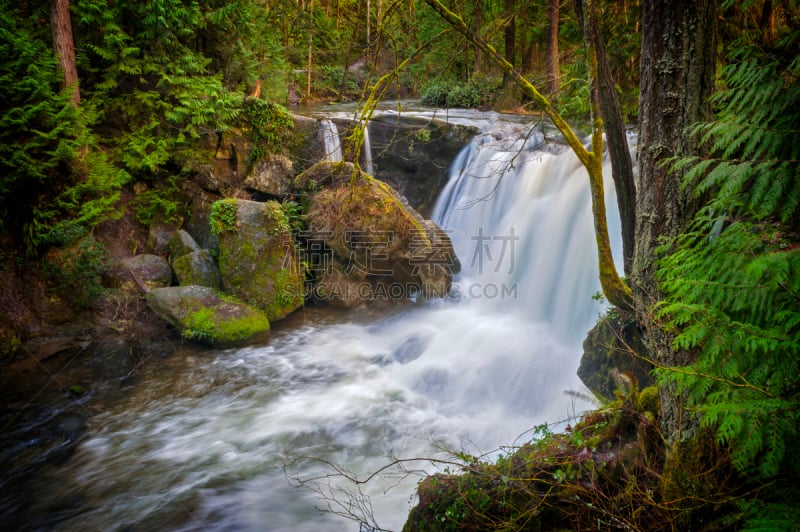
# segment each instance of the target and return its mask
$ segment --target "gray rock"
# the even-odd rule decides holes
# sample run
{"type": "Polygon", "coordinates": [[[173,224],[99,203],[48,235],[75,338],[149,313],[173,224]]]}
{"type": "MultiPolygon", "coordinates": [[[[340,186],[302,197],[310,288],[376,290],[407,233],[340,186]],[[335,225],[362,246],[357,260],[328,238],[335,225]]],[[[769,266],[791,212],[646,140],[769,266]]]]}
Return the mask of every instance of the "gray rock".
{"type": "Polygon", "coordinates": [[[195,285],[208,287],[220,290],[222,285],[220,273],[215,261],[208,250],[198,250],[193,252],[183,255],[173,261],[173,269],[180,285],[195,285]]]}
{"type": "Polygon", "coordinates": [[[199,246],[192,236],[184,230],[180,229],[173,234],[170,240],[169,245],[170,259],[173,261],[190,253],[201,250],[199,246]]]}
{"type": "Polygon", "coordinates": [[[289,192],[293,176],[293,163],[288,157],[277,154],[271,154],[266,156],[261,160],[257,162],[244,180],[244,184],[247,188],[276,197],[281,197],[285,195],[289,192]]]}
{"type": "Polygon", "coordinates": [[[144,254],[140,254],[122,261],[122,270],[119,277],[123,288],[129,288],[133,283],[132,279],[125,280],[125,273],[130,278],[128,271],[133,272],[150,289],[170,286],[172,283],[172,270],[166,259],[158,255],[144,254]]]}
{"type": "Polygon", "coordinates": [[[577,373],[582,382],[598,397],[608,400],[615,399],[615,391],[623,384],[628,387],[627,381],[634,380],[640,389],[655,384],[650,372],[654,367],[645,360],[648,351],[642,339],[642,334],[632,316],[619,309],[614,309],[602,318],[588,334],[583,344],[584,352],[577,373]],[[620,375],[626,375],[624,384],[620,382],[620,375]]]}

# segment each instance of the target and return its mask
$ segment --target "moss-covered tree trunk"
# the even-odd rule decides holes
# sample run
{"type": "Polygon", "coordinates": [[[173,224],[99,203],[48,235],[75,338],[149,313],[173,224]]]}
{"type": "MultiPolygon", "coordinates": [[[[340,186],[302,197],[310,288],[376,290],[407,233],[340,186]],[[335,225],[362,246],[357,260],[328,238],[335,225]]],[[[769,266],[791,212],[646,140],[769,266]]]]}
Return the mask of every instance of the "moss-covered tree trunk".
{"type": "Polygon", "coordinates": [[[616,85],[608,61],[603,37],[599,27],[595,3],[590,0],[574,0],[578,21],[584,34],[584,38],[588,40],[587,49],[593,46],[597,60],[597,80],[595,84],[600,111],[603,119],[607,140],[609,155],[612,165],[612,178],[614,182],[621,223],[624,269],[626,275],[631,273],[633,260],[635,233],[636,207],[636,191],[632,164],[624,121],[616,90],[616,85]]]}
{"type": "MultiPolygon", "coordinates": [[[[653,315],[654,305],[660,298],[655,276],[657,255],[656,251],[662,237],[675,236],[684,228],[696,210],[698,204],[689,191],[681,189],[681,175],[670,172],[663,163],[668,157],[696,155],[696,142],[687,134],[687,127],[709,117],[708,98],[712,92],[716,65],[715,56],[718,0],[645,0],[642,7],[641,90],[639,116],[639,141],[636,236],[632,282],[639,320],[645,328],[649,344],[657,363],[666,366],[683,365],[691,361],[691,353],[670,348],[671,337],[660,328],[653,315]]],[[[662,429],[669,440],[678,441],[696,432],[695,420],[686,416],[673,389],[661,389],[662,429]]]]}

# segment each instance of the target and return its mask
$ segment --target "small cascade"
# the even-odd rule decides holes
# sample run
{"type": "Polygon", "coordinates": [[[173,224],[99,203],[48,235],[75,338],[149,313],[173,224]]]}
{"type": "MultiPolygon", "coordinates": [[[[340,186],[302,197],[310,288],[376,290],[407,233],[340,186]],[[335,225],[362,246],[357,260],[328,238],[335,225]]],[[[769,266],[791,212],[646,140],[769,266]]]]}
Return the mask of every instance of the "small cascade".
{"type": "Polygon", "coordinates": [[[323,138],[326,157],[327,160],[333,162],[341,162],[343,157],[342,156],[341,141],[339,137],[338,129],[335,123],[328,119],[322,119],[320,122],[320,128],[323,138]]]}
{"type": "Polygon", "coordinates": [[[369,125],[367,122],[364,127],[364,141],[363,145],[364,157],[364,164],[367,174],[374,176],[374,171],[369,132],[369,125]]]}

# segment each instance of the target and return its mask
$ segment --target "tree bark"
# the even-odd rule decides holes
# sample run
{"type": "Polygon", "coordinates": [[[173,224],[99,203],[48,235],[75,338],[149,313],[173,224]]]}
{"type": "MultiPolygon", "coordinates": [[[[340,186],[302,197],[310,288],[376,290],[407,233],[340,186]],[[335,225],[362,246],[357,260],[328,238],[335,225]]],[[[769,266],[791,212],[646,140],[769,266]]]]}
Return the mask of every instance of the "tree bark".
{"type": "Polygon", "coordinates": [[[624,121],[616,90],[616,85],[608,63],[604,40],[600,30],[596,13],[592,5],[592,0],[575,0],[575,8],[581,29],[595,50],[598,66],[597,95],[606,133],[610,160],[612,165],[612,178],[614,182],[621,222],[624,268],[625,274],[630,274],[632,270],[635,241],[636,207],[636,189],[631,158],[624,121]]]}
{"type": "Polygon", "coordinates": [[[560,0],[549,0],[548,7],[548,14],[546,54],[546,74],[548,86],[547,91],[551,96],[557,92],[560,86],[560,74],[559,53],[558,36],[559,30],[560,0]]]}
{"type": "MultiPolygon", "coordinates": [[[[515,8],[516,0],[505,0],[505,15],[507,19],[504,32],[504,38],[505,58],[512,66],[516,65],[515,59],[516,51],[516,23],[515,8]]],[[[507,86],[512,81],[507,72],[504,72],[503,86],[507,86]]]]}
{"type": "Polygon", "coordinates": [[[71,101],[76,107],[80,101],[74,42],[69,9],[69,0],[51,0],[51,29],[54,51],[59,63],[59,69],[63,72],[62,89],[72,89],[71,101]]]}
{"type": "MultiPolygon", "coordinates": [[[[636,236],[632,279],[639,323],[644,325],[647,339],[657,364],[667,366],[685,365],[693,360],[690,352],[671,349],[671,336],[661,329],[653,315],[654,305],[660,298],[656,277],[657,248],[664,237],[674,237],[684,229],[696,211],[698,204],[689,191],[681,189],[682,175],[671,171],[663,164],[668,157],[697,155],[696,143],[687,135],[687,127],[710,117],[710,111],[707,101],[712,92],[716,65],[715,57],[718,7],[718,0],[645,0],[642,11],[641,89],[640,95],[638,161],[636,236]]],[[[682,402],[673,389],[661,388],[661,428],[669,441],[679,441],[694,434],[697,428],[695,419],[681,409],[682,402]]]]}

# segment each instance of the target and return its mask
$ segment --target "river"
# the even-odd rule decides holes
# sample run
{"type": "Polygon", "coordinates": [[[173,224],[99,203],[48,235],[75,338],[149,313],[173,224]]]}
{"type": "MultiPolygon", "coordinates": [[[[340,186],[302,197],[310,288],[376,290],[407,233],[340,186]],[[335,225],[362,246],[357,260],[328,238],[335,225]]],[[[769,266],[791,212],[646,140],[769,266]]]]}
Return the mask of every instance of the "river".
{"type": "MultiPolygon", "coordinates": [[[[599,289],[587,176],[568,150],[538,130],[496,114],[450,113],[454,118],[478,125],[484,131],[453,162],[450,179],[437,204],[434,217],[453,237],[462,266],[450,297],[406,307],[365,312],[345,312],[308,308],[277,324],[267,345],[173,356],[150,364],[137,385],[89,419],[88,431],[71,459],[38,482],[36,496],[43,511],[70,504],[55,530],[203,530],[358,531],[360,524],[316,508],[326,506],[387,530],[399,530],[412,506],[418,475],[391,468],[359,487],[334,474],[336,467],[363,478],[395,458],[448,457],[446,450],[479,454],[496,452],[501,446],[523,443],[535,425],[568,419],[591,405],[580,396],[588,393],[576,376],[582,341],[603,307],[592,297],[599,289]],[[318,480],[297,488],[297,480],[318,480]]],[[[613,214],[610,223],[616,256],[620,258],[619,221],[613,214]]],[[[405,463],[406,469],[434,471],[440,466],[423,461],[405,463]]],[[[616,212],[612,184],[606,182],[610,213],[616,212]]]]}

